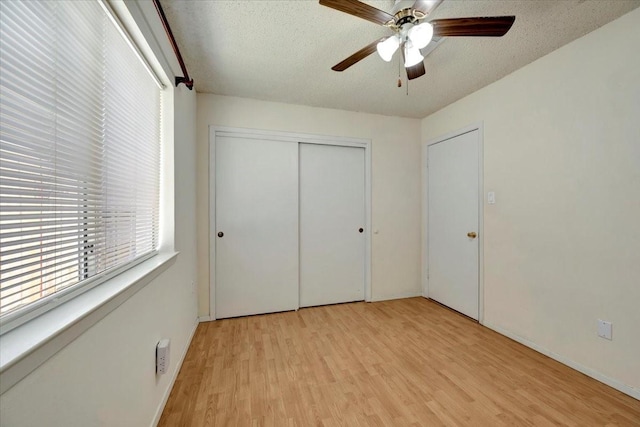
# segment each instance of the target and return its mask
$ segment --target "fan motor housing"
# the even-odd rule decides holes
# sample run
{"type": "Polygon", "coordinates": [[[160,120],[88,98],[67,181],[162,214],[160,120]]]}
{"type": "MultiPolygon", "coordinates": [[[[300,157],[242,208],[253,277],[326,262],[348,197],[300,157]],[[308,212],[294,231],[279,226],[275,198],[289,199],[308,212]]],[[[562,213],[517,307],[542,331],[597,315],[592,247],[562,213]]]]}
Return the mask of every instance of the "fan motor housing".
{"type": "Polygon", "coordinates": [[[393,15],[393,26],[400,28],[405,24],[415,24],[419,20],[425,18],[426,14],[418,10],[408,7],[408,8],[400,10],[393,15]]]}
{"type": "Polygon", "coordinates": [[[397,27],[401,27],[403,25],[407,23],[414,23],[417,19],[412,8],[408,8],[398,11],[394,16],[394,22],[397,27]]]}

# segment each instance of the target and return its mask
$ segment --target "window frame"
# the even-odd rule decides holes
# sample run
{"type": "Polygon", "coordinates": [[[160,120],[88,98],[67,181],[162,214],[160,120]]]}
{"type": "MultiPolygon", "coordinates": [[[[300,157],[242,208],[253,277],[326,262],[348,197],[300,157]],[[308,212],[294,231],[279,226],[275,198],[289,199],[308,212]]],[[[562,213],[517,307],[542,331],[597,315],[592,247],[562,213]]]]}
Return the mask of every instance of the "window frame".
{"type": "MultiPolygon", "coordinates": [[[[82,293],[87,291],[122,272],[133,267],[158,253],[159,241],[155,241],[155,247],[150,251],[145,251],[140,255],[128,261],[118,261],[114,267],[103,266],[106,270],[97,272],[99,265],[94,263],[103,258],[101,253],[99,257],[91,257],[96,244],[95,239],[97,235],[88,233],[88,227],[84,227],[86,232],[82,241],[82,230],[78,235],[77,245],[64,250],[70,252],[64,256],[69,257],[72,253],[77,262],[75,267],[69,266],[69,273],[63,273],[70,278],[64,280],[72,283],[57,291],[58,284],[48,285],[43,291],[47,293],[42,297],[42,283],[40,283],[40,297],[36,300],[17,307],[0,316],[0,336],[18,326],[69,300],[82,293]],[[75,281],[72,275],[77,276],[75,281]],[[91,263],[91,258],[95,261],[91,263]]],[[[100,22],[110,27],[111,34],[119,33],[124,43],[131,50],[128,54],[132,53],[139,58],[140,63],[156,86],[159,94],[157,102],[158,125],[162,125],[163,100],[162,93],[166,86],[160,80],[156,73],[140,50],[110,6],[103,0],[94,0],[94,10],[102,10],[102,18],[100,22]]],[[[104,244],[109,247],[109,241],[119,241],[118,230],[107,226],[104,230],[107,234],[107,238],[104,244]]],[[[56,266],[58,256],[53,256],[44,261],[47,266],[40,265],[40,275],[49,275],[49,265],[52,261],[56,266]]],[[[81,202],[90,196],[91,190],[86,186],[80,188],[79,206],[89,207],[81,202]]],[[[133,236],[127,235],[126,243],[129,250],[138,246],[138,241],[134,232],[133,236]]],[[[83,221],[82,217],[85,213],[84,219],[88,219],[88,210],[80,208],[78,214],[78,227],[82,229],[83,221]]],[[[40,242],[55,239],[58,232],[48,229],[43,232],[49,235],[42,237],[40,242]]],[[[26,291],[35,297],[38,293],[33,291],[38,286],[37,281],[27,283],[26,291]]],[[[110,195],[109,185],[103,181],[101,195],[110,195]]],[[[158,173],[157,180],[160,185],[161,165],[156,165],[158,173]]],[[[162,160],[162,146],[159,146],[158,161],[162,160]]],[[[160,225],[157,224],[155,239],[159,238],[160,225]]],[[[159,144],[162,140],[162,134],[158,128],[159,144]]],[[[20,287],[16,290],[22,295],[25,289],[20,287]]],[[[93,172],[97,174],[103,173],[99,168],[93,172]]],[[[158,193],[157,209],[160,209],[160,202],[158,193]]],[[[85,26],[95,24],[85,20],[85,26]]],[[[47,203],[47,197],[43,195],[43,200],[47,203]]],[[[25,297],[21,296],[17,301],[21,301],[25,297]]],[[[90,150],[96,148],[91,144],[90,150]]],[[[108,158],[102,160],[109,162],[108,158]]],[[[31,298],[28,294],[27,301],[31,298]]],[[[158,186],[158,191],[162,190],[158,186]]]]}
{"type": "MultiPolygon", "coordinates": [[[[173,154],[174,138],[174,88],[172,80],[173,70],[156,38],[157,30],[151,26],[160,24],[159,20],[135,2],[127,1],[95,0],[101,3],[113,20],[117,22],[157,77],[162,86],[161,92],[161,129],[160,136],[161,146],[160,165],[159,232],[157,249],[132,261],[88,279],[80,286],[74,286],[42,299],[51,299],[23,314],[20,318],[7,320],[8,314],[0,325],[0,395],[6,391],[71,342],[134,295],[175,263],[178,253],[174,248],[174,158],[173,154]]],[[[89,247],[83,246],[80,252],[89,247]]]]}

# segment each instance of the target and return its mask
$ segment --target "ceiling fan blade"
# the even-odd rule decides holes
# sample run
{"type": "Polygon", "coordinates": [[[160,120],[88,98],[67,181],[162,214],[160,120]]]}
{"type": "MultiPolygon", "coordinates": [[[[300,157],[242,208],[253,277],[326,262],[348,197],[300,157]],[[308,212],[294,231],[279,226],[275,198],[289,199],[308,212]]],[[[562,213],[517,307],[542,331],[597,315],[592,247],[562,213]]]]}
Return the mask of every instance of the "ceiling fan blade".
{"type": "Polygon", "coordinates": [[[501,16],[499,17],[476,17],[464,18],[442,19],[435,19],[429,22],[433,25],[434,31],[434,36],[445,36],[449,37],[454,36],[473,36],[500,37],[507,33],[515,21],[515,16],[501,16]]]}
{"type": "Polygon", "coordinates": [[[444,1],[442,0],[416,0],[412,8],[412,9],[417,10],[424,13],[425,15],[429,15],[433,13],[438,6],[444,1]]]}
{"type": "Polygon", "coordinates": [[[425,67],[424,65],[424,61],[422,61],[417,64],[411,67],[407,67],[406,70],[408,79],[411,80],[420,77],[426,73],[425,67]]]}
{"type": "Polygon", "coordinates": [[[361,18],[377,24],[383,25],[390,20],[393,20],[393,16],[388,13],[357,0],[319,0],[320,5],[326,6],[361,18]]]}
{"type": "Polygon", "coordinates": [[[361,49],[344,60],[332,67],[332,70],[341,72],[345,70],[363,59],[370,55],[376,51],[376,47],[378,43],[387,39],[389,37],[384,37],[380,39],[375,41],[361,49]]]}

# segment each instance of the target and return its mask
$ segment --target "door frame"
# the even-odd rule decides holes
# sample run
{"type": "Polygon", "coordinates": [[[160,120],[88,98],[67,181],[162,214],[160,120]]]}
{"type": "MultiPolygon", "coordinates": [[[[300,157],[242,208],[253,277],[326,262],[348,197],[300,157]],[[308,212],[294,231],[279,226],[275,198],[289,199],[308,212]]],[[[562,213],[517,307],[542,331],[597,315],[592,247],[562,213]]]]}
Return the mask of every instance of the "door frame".
{"type": "Polygon", "coordinates": [[[484,126],[483,122],[479,122],[448,133],[422,143],[422,181],[423,185],[422,202],[422,269],[421,273],[422,277],[422,285],[423,297],[429,298],[429,278],[428,269],[429,265],[428,238],[429,223],[428,218],[428,191],[429,187],[428,178],[428,147],[476,130],[478,131],[478,235],[478,322],[484,325],[484,213],[483,152],[484,126]]]}
{"type": "Polygon", "coordinates": [[[329,145],[364,148],[365,152],[365,261],[364,287],[366,303],[371,301],[371,243],[372,239],[371,222],[371,164],[372,160],[370,139],[353,138],[312,134],[230,127],[217,126],[209,125],[209,142],[208,146],[209,156],[208,170],[209,224],[208,242],[209,252],[209,320],[216,320],[215,307],[215,262],[216,258],[215,247],[216,214],[215,181],[215,157],[216,137],[237,137],[253,139],[268,139],[289,142],[297,144],[301,143],[329,145]]]}

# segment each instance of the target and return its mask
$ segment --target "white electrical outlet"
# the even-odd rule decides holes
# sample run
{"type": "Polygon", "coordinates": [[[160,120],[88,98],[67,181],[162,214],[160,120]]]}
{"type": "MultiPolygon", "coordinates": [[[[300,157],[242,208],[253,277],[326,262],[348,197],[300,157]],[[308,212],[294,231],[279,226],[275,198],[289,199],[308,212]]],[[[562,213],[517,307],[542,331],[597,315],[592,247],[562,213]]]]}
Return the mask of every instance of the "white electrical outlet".
{"type": "Polygon", "coordinates": [[[169,366],[170,344],[170,339],[163,339],[157,344],[156,349],[156,374],[165,374],[169,366]]]}
{"type": "Polygon", "coordinates": [[[612,340],[612,323],[604,320],[598,319],[598,327],[597,332],[598,336],[609,340],[612,340]]]}

